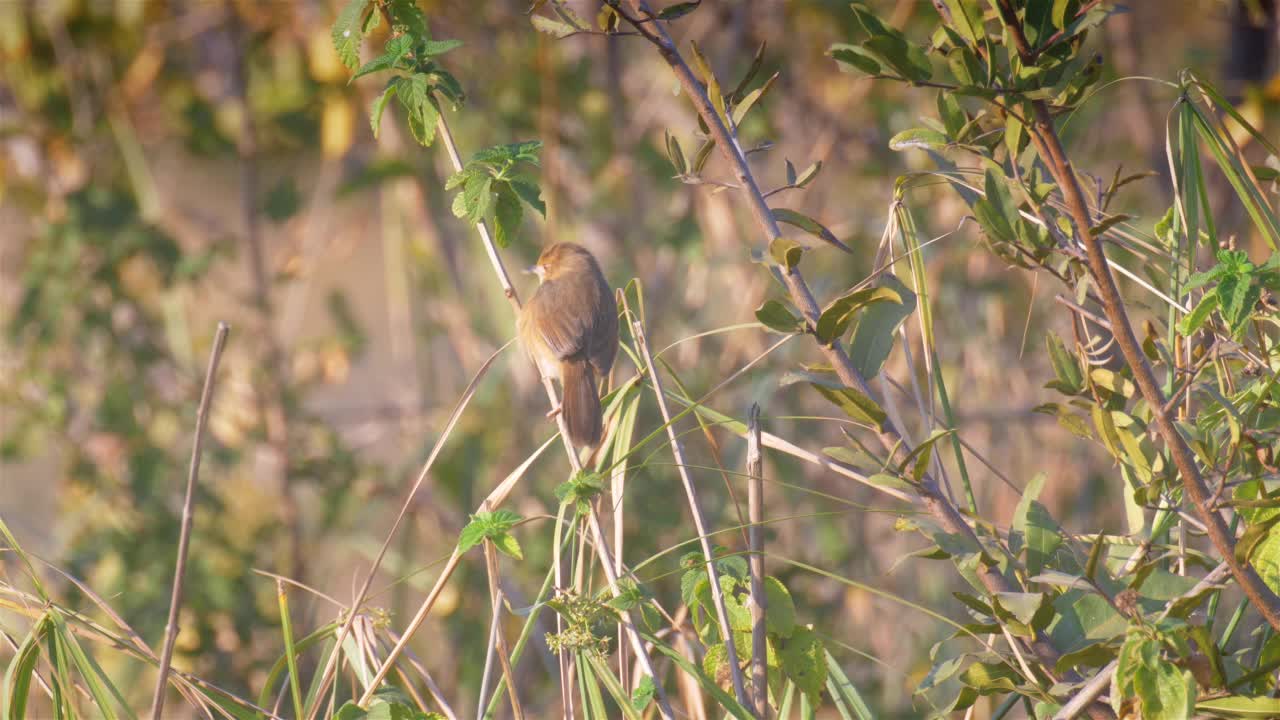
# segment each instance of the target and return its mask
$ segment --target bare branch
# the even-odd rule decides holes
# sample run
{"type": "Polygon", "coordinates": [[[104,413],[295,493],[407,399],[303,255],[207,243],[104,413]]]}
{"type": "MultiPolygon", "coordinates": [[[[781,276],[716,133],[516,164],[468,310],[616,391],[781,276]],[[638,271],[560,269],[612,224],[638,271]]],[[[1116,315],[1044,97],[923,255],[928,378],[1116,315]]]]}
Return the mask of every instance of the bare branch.
{"type": "Polygon", "coordinates": [[[224,322],[219,322],[209,360],[197,413],[194,437],[183,507],[175,570],[164,642],[160,658],[159,671],[153,696],[152,715],[153,720],[159,720],[162,716],[168,678],[174,645],[178,632],[178,617],[183,595],[185,574],[193,516],[194,491],[198,480],[204,435],[215,386],[217,371],[229,331],[229,326],[224,322]]]}

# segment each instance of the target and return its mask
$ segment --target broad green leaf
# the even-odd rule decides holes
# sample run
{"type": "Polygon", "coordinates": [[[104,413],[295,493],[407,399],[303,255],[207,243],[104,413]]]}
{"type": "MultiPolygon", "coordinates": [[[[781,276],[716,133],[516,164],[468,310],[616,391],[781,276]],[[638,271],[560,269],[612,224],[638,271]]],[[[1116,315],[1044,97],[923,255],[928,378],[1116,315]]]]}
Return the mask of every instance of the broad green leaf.
{"type": "Polygon", "coordinates": [[[792,314],[782,303],[776,300],[768,300],[755,310],[757,320],[771,330],[785,334],[794,334],[803,330],[803,324],[801,319],[792,314]]]}
{"type": "Polygon", "coordinates": [[[1015,510],[1011,526],[1009,543],[1011,552],[1017,557],[1025,550],[1028,575],[1036,576],[1048,564],[1063,541],[1056,525],[1046,508],[1037,501],[1048,477],[1043,473],[1039,473],[1028,483],[1015,510]]]}
{"type": "Polygon", "coordinates": [[[335,49],[340,59],[345,66],[354,70],[359,65],[359,50],[363,37],[362,33],[363,29],[362,19],[369,4],[369,0],[348,0],[339,13],[332,28],[331,35],[335,49]]]}
{"type": "Polygon", "coordinates": [[[399,35],[388,40],[384,47],[384,53],[380,56],[363,65],[350,79],[353,80],[372,73],[392,68],[412,47],[414,39],[408,35],[399,35]]]}
{"type": "Polygon", "coordinates": [[[850,359],[864,379],[870,380],[878,374],[891,353],[894,343],[894,336],[902,322],[915,311],[917,302],[916,295],[895,276],[886,274],[881,276],[878,286],[895,292],[901,299],[900,303],[877,303],[866,308],[860,315],[849,346],[850,359]]]}
{"type": "Polygon", "coordinates": [[[1021,678],[1017,672],[1006,663],[990,663],[976,662],[969,665],[961,676],[961,681],[982,695],[1013,691],[1021,683],[1021,678]]]}
{"type": "Polygon", "coordinates": [[[857,45],[837,43],[832,45],[827,52],[837,63],[842,72],[856,71],[870,75],[881,75],[881,66],[878,60],[870,53],[857,45]]]}
{"type": "Polygon", "coordinates": [[[693,1],[675,3],[664,8],[658,12],[658,18],[665,21],[669,21],[677,19],[690,13],[697,9],[701,4],[702,0],[691,0],[693,1]]]}
{"type": "Polygon", "coordinates": [[[492,541],[498,550],[518,560],[522,560],[523,556],[521,548],[516,538],[508,533],[502,533],[494,536],[492,541]]]}
{"type": "Polygon", "coordinates": [[[794,601],[789,591],[781,581],[772,576],[766,576],[763,581],[767,603],[766,616],[766,624],[769,632],[780,638],[789,638],[793,633],[796,626],[796,611],[794,601]]]}
{"type": "Polygon", "coordinates": [[[1232,696],[1199,701],[1194,708],[1201,711],[1239,718],[1271,718],[1280,717],[1280,699],[1275,698],[1261,697],[1232,696]]]}
{"type": "Polygon", "coordinates": [[[398,81],[394,78],[388,81],[382,92],[375,99],[372,105],[370,113],[370,125],[374,138],[377,139],[380,131],[381,118],[390,99],[396,94],[398,86],[398,81]]]}
{"type": "Polygon", "coordinates": [[[902,296],[890,286],[864,288],[851,291],[830,302],[823,310],[819,318],[816,329],[816,335],[819,341],[825,344],[839,339],[857,317],[859,311],[880,302],[891,302],[899,305],[903,304],[902,296]]]}
{"type": "Polygon", "coordinates": [[[807,627],[801,626],[795,628],[791,636],[779,641],[779,661],[784,675],[796,684],[799,689],[807,695],[816,698],[821,692],[825,684],[826,676],[825,650],[821,641],[813,630],[807,627]]]}
{"type": "Polygon", "coordinates": [[[533,27],[538,31],[552,36],[558,39],[564,38],[579,32],[573,26],[565,22],[536,14],[530,16],[533,27]]]}
{"type": "Polygon", "coordinates": [[[516,236],[521,224],[523,213],[521,202],[509,183],[500,183],[497,187],[494,209],[495,241],[499,247],[508,247],[516,236]]]}
{"type": "Polygon", "coordinates": [[[460,47],[465,43],[456,39],[448,39],[444,40],[424,40],[416,49],[417,54],[423,57],[433,57],[441,55],[460,47]]]}
{"type": "Polygon", "coordinates": [[[885,413],[874,400],[855,389],[841,385],[833,376],[824,376],[813,373],[796,371],[788,373],[781,379],[780,384],[784,386],[805,381],[854,420],[880,429],[887,418],[885,413]]]}
{"type": "Polygon", "coordinates": [[[523,180],[515,179],[510,181],[510,186],[523,201],[535,209],[545,218],[546,214],[546,207],[540,196],[540,189],[536,184],[523,180]]]}
{"type": "Polygon", "coordinates": [[[788,270],[796,267],[799,263],[805,248],[794,240],[784,237],[779,237],[770,242],[769,253],[774,263],[788,270]]]}
{"type": "Polygon", "coordinates": [[[1199,330],[1207,321],[1210,315],[1219,306],[1219,296],[1215,293],[1211,292],[1205,294],[1192,311],[1184,316],[1178,324],[1178,331],[1184,336],[1190,336],[1199,330]]]}

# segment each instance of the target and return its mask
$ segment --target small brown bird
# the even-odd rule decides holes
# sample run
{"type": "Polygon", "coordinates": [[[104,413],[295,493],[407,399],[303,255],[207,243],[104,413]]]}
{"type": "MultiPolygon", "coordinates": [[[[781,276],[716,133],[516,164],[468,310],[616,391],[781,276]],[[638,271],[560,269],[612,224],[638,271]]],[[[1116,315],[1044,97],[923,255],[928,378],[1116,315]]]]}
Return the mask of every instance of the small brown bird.
{"type": "Polygon", "coordinates": [[[596,383],[610,372],[618,347],[618,329],[617,308],[613,293],[594,257],[578,244],[563,242],[546,247],[530,271],[540,276],[541,284],[520,314],[518,328],[520,340],[543,376],[558,379],[562,389],[561,406],[573,445],[578,448],[597,446],[601,439],[603,427],[602,409],[596,383]]]}

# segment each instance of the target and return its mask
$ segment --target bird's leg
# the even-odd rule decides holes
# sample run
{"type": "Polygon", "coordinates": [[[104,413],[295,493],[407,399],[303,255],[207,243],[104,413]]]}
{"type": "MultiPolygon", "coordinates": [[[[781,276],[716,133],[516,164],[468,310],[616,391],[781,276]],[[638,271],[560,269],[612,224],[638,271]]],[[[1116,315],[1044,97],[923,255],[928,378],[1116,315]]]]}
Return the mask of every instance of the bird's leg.
{"type": "Polygon", "coordinates": [[[548,419],[553,419],[560,415],[563,409],[562,404],[557,404],[555,407],[548,411],[545,415],[548,419]]]}

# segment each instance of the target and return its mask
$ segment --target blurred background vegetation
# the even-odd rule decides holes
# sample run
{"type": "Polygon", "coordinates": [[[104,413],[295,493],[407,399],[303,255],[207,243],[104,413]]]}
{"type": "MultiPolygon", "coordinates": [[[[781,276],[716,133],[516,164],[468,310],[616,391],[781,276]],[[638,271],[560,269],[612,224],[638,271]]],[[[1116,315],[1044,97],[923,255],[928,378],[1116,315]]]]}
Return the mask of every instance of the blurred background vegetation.
{"type": "MultiPolygon", "coordinates": [[[[450,216],[445,155],[416,146],[399,114],[387,113],[377,144],[365,118],[379,83],[350,83],[328,35],[337,4],[326,0],[0,0],[0,515],[27,549],[89,585],[156,647],[164,633],[185,469],[204,364],[218,319],[232,325],[200,488],[176,665],[252,698],[282,650],[274,582],[253,569],[283,574],[346,601],[381,542],[405,492],[471,375],[514,334],[514,320],[472,230],[450,216]]],[[[635,38],[585,36],[559,41],[534,31],[518,2],[422,0],[435,36],[465,41],[446,61],[468,90],[468,108],[451,119],[462,152],[521,139],[542,139],[545,219],[528,220],[507,254],[511,267],[530,265],[543,243],[572,239],[595,251],[615,287],[640,280],[654,349],[707,331],[755,321],[753,311],[771,292],[768,275],[747,261],[756,234],[732,194],[679,183],[665,154],[664,130],[688,136],[697,125],[669,70],[635,38]]],[[[781,158],[825,165],[819,180],[784,204],[824,221],[855,253],[821,252],[814,290],[830,296],[866,276],[889,212],[894,178],[928,161],[886,146],[934,96],[839,73],[823,51],[853,32],[845,2],[709,2],[675,29],[680,43],[696,41],[718,71],[738,78],[765,41],[765,72],[782,71],[764,107],[740,130],[747,145],[772,140],[764,183],[782,186],[781,158]]],[[[1124,532],[1123,511],[1103,490],[1113,460],[1031,409],[1050,398],[1043,331],[1068,324],[1049,289],[982,250],[971,224],[928,247],[940,355],[963,438],[1020,487],[1038,471],[1050,474],[1043,500],[1067,529],[1124,532]]],[[[479,499],[553,432],[532,366],[508,349],[454,432],[379,576],[375,601],[403,625],[479,499]]],[[[1274,71],[1275,9],[1269,0],[1136,1],[1091,37],[1108,77],[1172,78],[1186,66],[1220,82],[1255,126],[1276,138],[1280,86],[1274,71]]],[[[769,456],[767,506],[771,549],[937,609],[951,606],[956,577],[920,561],[896,562],[921,541],[896,529],[884,497],[808,466],[769,456]]],[[[857,589],[776,567],[795,596],[800,615],[858,652],[837,651],[856,684],[886,716],[915,717],[911,692],[931,665],[928,650],[950,628],[857,589]]],[[[1149,226],[1169,207],[1163,126],[1175,92],[1160,84],[1131,80],[1106,85],[1066,126],[1066,139],[1080,168],[1108,179],[1118,166],[1160,175],[1122,191],[1121,205],[1149,226]]],[[[475,697],[489,614],[483,565],[465,563],[413,646],[451,697],[475,697]]],[[[758,401],[768,429],[814,450],[841,443],[838,425],[801,418],[830,414],[819,399],[778,385],[781,369],[818,358],[808,343],[789,343],[718,394],[713,406],[737,416],[758,401]]],[[[663,449],[629,477],[628,561],[635,562],[694,536],[663,449]]],[[[683,341],[663,355],[697,397],[773,342],[758,326],[683,341]]],[[[952,232],[968,209],[943,186],[913,191],[908,203],[927,237],[952,232]]],[[[527,518],[554,514],[553,488],[565,475],[560,458],[542,460],[510,501],[527,518]]],[[[736,526],[742,484],[717,471],[694,471],[714,527],[736,526]]],[[[530,563],[509,568],[507,593],[516,607],[529,604],[550,551],[542,534],[521,535],[530,563]]],[[[741,471],[745,445],[733,434],[687,435],[692,464],[741,471]]],[[[870,5],[915,36],[926,37],[937,18],[925,0],[878,0],[870,5]]],[[[153,673],[119,655],[98,658],[135,707],[146,707],[153,673]]],[[[1019,496],[989,472],[975,472],[975,490],[989,517],[1007,521],[1019,496]]],[[[303,633],[333,618],[335,606],[305,593],[293,600],[303,633]]],[[[1249,234],[1220,176],[1219,235],[1249,234]]],[[[22,618],[0,610],[0,630],[21,635],[22,618]]],[[[647,402],[637,423],[643,434],[661,424],[647,402]]],[[[92,615],[100,611],[71,589],[66,601],[92,615]]],[[[895,352],[889,374],[906,377],[905,359],[895,352]]],[[[548,675],[546,654],[523,671],[548,675]]],[[[675,596],[675,575],[654,586],[675,596]]],[[[0,643],[0,665],[14,646],[0,643]]]]}

